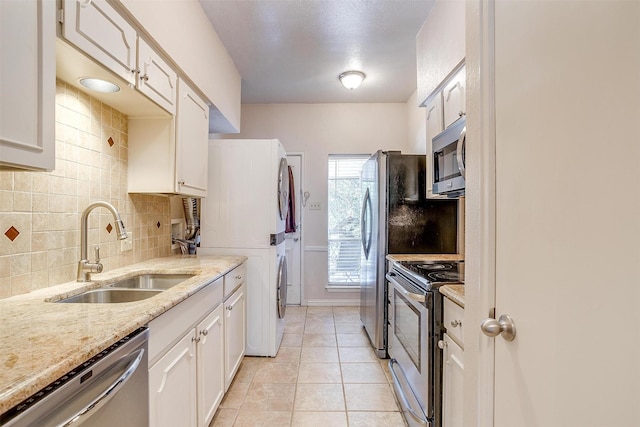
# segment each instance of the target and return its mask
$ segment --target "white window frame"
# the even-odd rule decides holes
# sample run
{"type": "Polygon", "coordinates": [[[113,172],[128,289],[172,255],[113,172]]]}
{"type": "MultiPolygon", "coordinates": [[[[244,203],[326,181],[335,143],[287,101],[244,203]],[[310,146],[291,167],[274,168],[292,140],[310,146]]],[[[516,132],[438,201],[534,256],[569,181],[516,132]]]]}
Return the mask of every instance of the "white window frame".
{"type": "MultiPolygon", "coordinates": [[[[326,288],[329,291],[347,292],[359,290],[361,285],[361,279],[359,275],[360,251],[361,244],[360,231],[361,189],[359,172],[357,177],[358,183],[353,199],[349,198],[349,193],[345,193],[343,197],[347,198],[352,214],[340,220],[331,219],[335,210],[332,206],[332,192],[335,191],[336,181],[336,175],[341,173],[336,168],[338,162],[356,161],[362,163],[356,170],[360,171],[362,165],[369,158],[371,154],[330,154],[327,163],[328,170],[327,179],[328,190],[327,195],[327,260],[328,264],[327,268],[328,280],[326,288]],[[346,253],[351,254],[357,250],[358,259],[347,259],[346,264],[339,267],[337,258],[341,247],[346,247],[346,253]],[[358,266],[351,270],[349,265],[357,262],[358,266]],[[333,223],[341,221],[342,225],[333,223]],[[345,234],[353,234],[352,238],[345,234]],[[336,276],[343,276],[341,280],[336,276]],[[342,232],[343,236],[336,235],[342,232]]],[[[342,171],[346,174],[341,178],[348,181],[353,179],[353,169],[349,170],[348,168],[342,171]]]]}

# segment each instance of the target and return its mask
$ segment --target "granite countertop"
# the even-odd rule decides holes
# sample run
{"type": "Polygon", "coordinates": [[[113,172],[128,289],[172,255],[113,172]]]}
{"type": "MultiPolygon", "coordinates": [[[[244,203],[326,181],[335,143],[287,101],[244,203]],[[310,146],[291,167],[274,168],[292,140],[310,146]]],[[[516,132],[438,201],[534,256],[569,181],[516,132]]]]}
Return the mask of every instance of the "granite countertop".
{"type": "Polygon", "coordinates": [[[439,292],[450,299],[454,302],[460,306],[464,308],[465,304],[465,289],[464,285],[444,285],[439,288],[439,292]]]}
{"type": "Polygon", "coordinates": [[[147,261],[93,275],[91,282],[81,283],[75,281],[0,300],[0,415],[85,361],[192,295],[212,281],[244,262],[247,257],[237,256],[192,256],[177,255],[147,261]],[[172,273],[195,274],[195,276],[159,294],[145,300],[127,303],[107,304],[56,304],[51,302],[125,278],[145,273],[172,273]]]}

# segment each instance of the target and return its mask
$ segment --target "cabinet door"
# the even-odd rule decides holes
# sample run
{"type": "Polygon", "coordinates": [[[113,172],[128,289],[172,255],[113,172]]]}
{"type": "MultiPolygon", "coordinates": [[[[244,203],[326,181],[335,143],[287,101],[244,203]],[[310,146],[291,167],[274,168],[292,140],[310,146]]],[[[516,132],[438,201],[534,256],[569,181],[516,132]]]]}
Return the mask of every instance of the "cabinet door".
{"type": "Polygon", "coordinates": [[[156,363],[149,369],[149,396],[150,426],[158,427],[195,426],[197,421],[196,378],[195,329],[186,335],[156,363]]]}
{"type": "Polygon", "coordinates": [[[53,170],[55,166],[54,106],[55,100],[55,2],[43,0],[33,1],[0,1],[0,169],[23,168],[41,170],[53,170]]]}
{"type": "Polygon", "coordinates": [[[138,38],[138,68],[140,71],[138,82],[138,89],[170,113],[175,115],[176,110],[177,92],[177,74],[149,45],[144,39],[138,38]]]}
{"type": "Polygon", "coordinates": [[[244,283],[224,304],[225,312],[225,317],[224,321],[225,327],[225,391],[228,389],[239,367],[245,353],[246,333],[246,298],[245,294],[246,286],[244,283]]]}
{"type": "Polygon", "coordinates": [[[136,52],[137,34],[135,29],[105,0],[91,0],[82,2],[74,0],[64,0],[64,11],[65,15],[62,28],[63,37],[83,51],[89,56],[103,65],[132,85],[136,85],[136,52]]]}
{"type": "Polygon", "coordinates": [[[208,145],[209,109],[206,103],[183,81],[179,79],[179,95],[177,115],[176,152],[176,193],[198,197],[206,197],[208,161],[208,145]]]}
{"type": "Polygon", "coordinates": [[[463,391],[464,353],[461,347],[446,334],[444,334],[443,365],[443,392],[442,427],[462,427],[463,401],[463,391]]]}
{"type": "Polygon", "coordinates": [[[427,133],[426,138],[426,151],[427,155],[426,168],[426,182],[427,198],[445,198],[447,197],[439,194],[433,195],[433,167],[432,144],[432,139],[437,135],[444,130],[443,119],[443,104],[441,92],[438,92],[433,98],[430,103],[426,105],[426,122],[427,124],[426,129],[427,133]]]}
{"type": "Polygon", "coordinates": [[[466,74],[464,66],[460,71],[458,71],[446,85],[442,92],[443,98],[444,120],[445,128],[452,124],[455,121],[466,114],[466,105],[465,86],[466,74]]]}
{"type": "Polygon", "coordinates": [[[224,364],[224,346],[223,305],[221,304],[197,326],[196,331],[198,335],[197,356],[198,400],[198,426],[205,427],[209,425],[223,397],[225,389],[224,364]]]}

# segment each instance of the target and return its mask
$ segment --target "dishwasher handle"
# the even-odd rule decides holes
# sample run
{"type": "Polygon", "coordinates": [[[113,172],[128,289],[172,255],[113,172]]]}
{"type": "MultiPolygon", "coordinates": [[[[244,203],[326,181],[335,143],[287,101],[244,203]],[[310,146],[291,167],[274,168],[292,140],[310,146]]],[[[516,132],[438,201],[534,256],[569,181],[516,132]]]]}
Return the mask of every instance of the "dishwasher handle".
{"type": "Polygon", "coordinates": [[[59,425],[59,427],[76,426],[81,424],[89,418],[96,411],[109,402],[126,383],[138,368],[144,356],[144,348],[141,348],[133,352],[130,355],[133,359],[126,367],[121,375],[87,404],[86,406],[59,425]]]}

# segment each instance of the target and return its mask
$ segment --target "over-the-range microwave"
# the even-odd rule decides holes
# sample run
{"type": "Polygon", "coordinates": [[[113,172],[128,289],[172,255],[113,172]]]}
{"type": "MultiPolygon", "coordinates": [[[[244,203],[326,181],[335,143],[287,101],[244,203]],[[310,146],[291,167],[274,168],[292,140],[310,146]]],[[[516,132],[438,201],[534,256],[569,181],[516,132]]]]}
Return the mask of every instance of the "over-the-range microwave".
{"type": "Polygon", "coordinates": [[[465,117],[462,117],[455,122],[439,134],[433,138],[432,142],[433,180],[432,192],[435,194],[441,194],[450,197],[456,197],[464,195],[465,187],[465,152],[466,130],[466,122],[465,117]]]}

